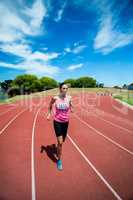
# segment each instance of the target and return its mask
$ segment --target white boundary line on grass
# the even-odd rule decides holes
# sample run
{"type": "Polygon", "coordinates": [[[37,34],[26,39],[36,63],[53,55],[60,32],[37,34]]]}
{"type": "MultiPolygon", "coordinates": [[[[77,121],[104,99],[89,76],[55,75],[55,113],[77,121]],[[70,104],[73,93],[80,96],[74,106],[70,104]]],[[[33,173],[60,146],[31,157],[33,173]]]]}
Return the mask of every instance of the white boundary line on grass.
{"type": "Polygon", "coordinates": [[[129,104],[118,99],[114,98],[114,100],[118,102],[124,106],[125,106],[133,111],[133,106],[129,104]]]}

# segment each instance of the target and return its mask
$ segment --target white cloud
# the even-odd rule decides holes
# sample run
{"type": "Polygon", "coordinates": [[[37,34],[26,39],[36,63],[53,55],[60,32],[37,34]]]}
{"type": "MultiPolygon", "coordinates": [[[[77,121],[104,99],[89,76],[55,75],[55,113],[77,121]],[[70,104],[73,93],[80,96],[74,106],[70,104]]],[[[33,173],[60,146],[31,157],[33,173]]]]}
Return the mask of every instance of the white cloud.
{"type": "Polygon", "coordinates": [[[0,35],[0,41],[3,42],[11,42],[22,38],[23,36],[22,31],[21,33],[22,29],[27,29],[23,27],[27,26],[25,24],[20,18],[10,11],[9,11],[8,7],[5,6],[0,3],[0,16],[1,14],[0,23],[1,28],[0,35]],[[18,30],[19,28],[19,32],[18,30]]]}
{"type": "MultiPolygon", "coordinates": [[[[37,50],[33,52],[32,47],[32,40],[31,42],[26,39],[27,34],[32,36],[41,34],[42,28],[42,24],[44,19],[47,15],[47,11],[45,6],[43,0],[34,0],[32,5],[29,7],[24,6],[24,4],[21,0],[21,6],[22,7],[13,9],[13,5],[16,5],[14,4],[7,4],[7,1],[3,2],[0,2],[0,16],[1,14],[0,23],[1,30],[0,33],[0,50],[5,53],[9,53],[16,56],[23,58],[23,61],[20,62],[16,64],[0,62],[0,66],[4,67],[17,69],[26,71],[24,72],[26,73],[30,73],[40,75],[46,74],[50,75],[54,75],[59,72],[59,68],[54,66],[51,66],[50,61],[53,59],[57,58],[60,54],[55,52],[49,53],[44,52],[40,51],[37,50]]],[[[47,48],[46,48],[42,50],[47,50],[47,48]]]]}
{"type": "Polygon", "coordinates": [[[31,18],[30,24],[31,28],[31,30],[35,30],[33,29],[37,30],[39,28],[40,28],[41,25],[43,20],[47,13],[46,8],[44,5],[42,0],[36,0],[33,4],[31,8],[27,8],[22,12],[24,13],[31,18]]]}
{"type": "Polygon", "coordinates": [[[42,48],[42,50],[47,51],[48,49],[49,48],[46,47],[42,48]]]}
{"type": "Polygon", "coordinates": [[[22,34],[16,31],[15,32],[11,29],[9,30],[8,28],[4,27],[2,27],[0,31],[0,42],[10,42],[15,41],[22,38],[22,34]]]}
{"type": "Polygon", "coordinates": [[[38,60],[38,59],[46,62],[47,60],[47,62],[58,57],[61,54],[59,53],[54,52],[50,53],[45,53],[38,51],[32,52],[32,49],[28,43],[24,42],[18,43],[13,42],[11,43],[2,44],[0,47],[0,50],[7,53],[13,54],[13,55],[21,57],[28,60],[38,60]]]}
{"type": "Polygon", "coordinates": [[[85,45],[81,45],[79,46],[78,46],[73,49],[72,48],[72,52],[75,54],[78,54],[84,50],[84,49],[88,47],[85,45]]]}
{"type": "Polygon", "coordinates": [[[49,64],[44,62],[34,61],[27,61],[21,64],[19,64],[20,68],[21,66],[25,68],[26,72],[26,73],[35,74],[40,75],[38,76],[47,75],[45,74],[50,75],[54,75],[58,73],[59,72],[59,68],[54,66],[52,66],[49,64]]]}
{"type": "Polygon", "coordinates": [[[32,60],[40,60],[45,61],[45,62],[50,60],[53,59],[57,58],[60,54],[55,52],[51,53],[44,53],[37,51],[33,53],[29,56],[29,58],[27,59],[32,60]]]}
{"type": "Polygon", "coordinates": [[[103,54],[107,54],[113,51],[114,49],[122,47],[129,44],[133,42],[133,35],[131,34],[126,33],[122,33],[114,29],[111,17],[107,17],[101,24],[101,26],[99,31],[95,39],[94,44],[94,49],[101,51],[103,54]]]}
{"type": "Polygon", "coordinates": [[[72,48],[68,47],[64,49],[65,52],[70,53],[78,54],[82,52],[86,47],[87,49],[87,46],[85,45],[79,45],[79,43],[74,43],[74,44],[72,48]]]}
{"type": "Polygon", "coordinates": [[[72,52],[71,51],[71,48],[65,48],[64,51],[68,53],[72,52]]]}
{"type": "Polygon", "coordinates": [[[18,8],[19,10],[19,12],[15,11],[12,7],[5,3],[7,2],[0,2],[0,25],[1,29],[0,34],[0,41],[3,42],[13,42],[20,39],[20,40],[24,38],[27,35],[36,35],[40,34],[41,29],[41,25],[43,20],[46,15],[46,9],[44,3],[41,1],[43,0],[35,0],[31,8],[24,7],[18,8]]]}
{"type": "Polygon", "coordinates": [[[81,64],[72,65],[67,68],[67,69],[71,71],[74,70],[78,69],[83,67],[83,63],[79,63],[81,64]]]}
{"type": "Polygon", "coordinates": [[[58,67],[52,66],[50,64],[43,62],[35,61],[31,60],[33,61],[25,61],[18,64],[14,64],[8,63],[0,62],[0,66],[8,68],[18,69],[20,70],[24,70],[25,72],[26,73],[35,74],[39,76],[48,75],[56,75],[60,71],[58,67]]]}
{"type": "Polygon", "coordinates": [[[25,43],[17,43],[14,42],[10,43],[3,44],[0,46],[0,50],[4,52],[12,54],[20,57],[26,58],[30,57],[29,56],[32,52],[32,51],[29,45],[25,43]]]}
{"type": "Polygon", "coordinates": [[[79,45],[79,42],[75,42],[74,44],[74,48],[75,47],[79,45]]]}
{"type": "Polygon", "coordinates": [[[6,63],[0,63],[0,66],[5,67],[18,69],[23,70],[25,70],[26,73],[32,73],[41,75],[41,73],[44,74],[48,74],[52,75],[58,73],[60,68],[52,66],[49,64],[50,60],[57,58],[60,54],[55,52],[49,53],[45,53],[38,51],[32,52],[32,51],[29,45],[25,43],[15,44],[17,43],[10,43],[2,46],[1,45],[1,50],[4,52],[10,53],[17,56],[21,57],[25,60],[24,61],[16,64],[6,63]]]}
{"type": "MultiPolygon", "coordinates": [[[[102,4],[98,4],[99,2],[99,0],[96,1],[98,7],[100,10],[101,17],[99,21],[100,23],[98,32],[94,40],[94,49],[104,54],[107,54],[113,51],[118,48],[125,46],[132,43],[133,41],[133,36],[132,31],[128,30],[126,32],[121,30],[120,31],[119,22],[119,15],[121,11],[123,8],[123,6],[121,6],[121,9],[114,12],[112,9],[110,4],[106,5],[104,0],[102,4]]],[[[132,30],[133,28],[133,27],[131,28],[132,30]]],[[[125,4],[124,5],[125,7],[125,4]]]]}
{"type": "Polygon", "coordinates": [[[62,18],[64,12],[65,6],[66,8],[67,1],[65,1],[62,5],[57,14],[56,18],[54,20],[57,22],[59,22],[62,18]]]}

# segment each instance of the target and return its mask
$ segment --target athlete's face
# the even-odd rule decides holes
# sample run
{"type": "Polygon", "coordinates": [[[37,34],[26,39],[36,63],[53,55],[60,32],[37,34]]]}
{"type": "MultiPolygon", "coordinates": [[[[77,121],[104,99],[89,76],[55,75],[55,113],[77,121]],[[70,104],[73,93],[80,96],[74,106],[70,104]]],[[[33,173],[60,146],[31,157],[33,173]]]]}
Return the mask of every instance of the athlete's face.
{"type": "Polygon", "coordinates": [[[62,85],[61,89],[60,90],[60,91],[62,94],[66,94],[68,90],[68,87],[66,84],[62,85]]]}

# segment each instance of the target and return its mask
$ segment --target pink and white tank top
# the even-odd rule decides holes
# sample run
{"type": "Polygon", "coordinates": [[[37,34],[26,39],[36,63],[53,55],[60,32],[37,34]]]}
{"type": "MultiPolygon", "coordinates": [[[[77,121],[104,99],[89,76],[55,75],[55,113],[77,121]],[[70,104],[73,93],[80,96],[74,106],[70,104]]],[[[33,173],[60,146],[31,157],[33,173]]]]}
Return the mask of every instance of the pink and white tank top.
{"type": "Polygon", "coordinates": [[[69,121],[69,116],[70,106],[70,102],[71,96],[67,96],[63,98],[58,97],[60,96],[55,96],[55,100],[54,115],[54,120],[60,122],[65,122],[69,121]]]}

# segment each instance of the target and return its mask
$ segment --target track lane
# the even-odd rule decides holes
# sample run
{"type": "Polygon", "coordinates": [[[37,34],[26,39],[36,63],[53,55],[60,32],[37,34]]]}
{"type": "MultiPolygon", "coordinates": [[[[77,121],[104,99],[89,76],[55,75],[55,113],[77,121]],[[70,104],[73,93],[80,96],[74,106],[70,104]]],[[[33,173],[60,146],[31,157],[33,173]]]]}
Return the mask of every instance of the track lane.
{"type": "Polygon", "coordinates": [[[89,159],[104,176],[113,187],[123,199],[127,199],[133,197],[132,184],[133,186],[133,170],[132,172],[131,167],[133,164],[133,157],[125,152],[121,150],[98,135],[91,130],[80,121],[79,121],[75,118],[71,117],[71,133],[70,135],[80,147],[81,149],[89,159]]]}
{"type": "Polygon", "coordinates": [[[5,105],[0,105],[0,114],[3,112],[7,111],[7,110],[16,106],[18,105],[9,105],[11,104],[7,105],[3,104],[5,105]]]}
{"type": "Polygon", "coordinates": [[[103,117],[103,119],[105,119],[109,121],[122,127],[131,130],[129,131],[133,131],[133,123],[130,121],[128,121],[124,119],[119,117],[120,116],[113,115],[103,112],[102,114],[98,113],[99,117],[103,117]]]}
{"type": "Polygon", "coordinates": [[[100,103],[99,108],[106,112],[107,112],[111,114],[113,114],[126,120],[128,120],[132,122],[133,120],[133,110],[132,110],[129,108],[125,106],[124,106],[120,103],[116,101],[112,97],[108,96],[103,96],[101,97],[100,98],[100,103]]]}
{"type": "Polygon", "coordinates": [[[15,109],[15,107],[10,107],[12,108],[7,108],[9,109],[2,111],[4,112],[0,112],[0,117],[9,112],[10,112],[10,111],[15,109]]]}
{"type": "Polygon", "coordinates": [[[25,112],[15,120],[9,128],[4,131],[4,132],[0,137],[0,149],[1,153],[0,160],[1,165],[0,166],[0,199],[5,200],[27,200],[31,199],[31,161],[30,163],[31,155],[30,156],[31,148],[31,135],[35,113],[35,111],[30,113],[28,109],[26,112],[25,112]]]}
{"type": "Polygon", "coordinates": [[[0,116],[0,130],[2,130],[5,125],[6,127],[6,125],[12,118],[23,110],[25,109],[21,107],[17,107],[17,108],[12,110],[8,113],[7,113],[2,116],[0,116]]]}
{"type": "Polygon", "coordinates": [[[126,108],[126,112],[123,112],[126,114],[123,114],[119,111],[113,108],[113,104],[112,101],[116,101],[111,97],[105,96],[97,96],[96,98],[96,95],[88,93],[84,93],[86,94],[81,94],[81,95],[75,98],[75,96],[73,96],[73,100],[76,105],[80,107],[81,106],[85,109],[89,111],[91,110],[91,105],[95,114],[96,114],[100,117],[106,120],[119,126],[124,129],[124,128],[129,130],[129,132],[132,132],[133,130],[133,110],[129,109],[125,106],[118,105],[120,106],[118,107],[122,106],[120,107],[125,110],[126,108]],[[125,117],[128,116],[128,118],[125,117]],[[104,98],[104,102],[103,100],[104,98]]]}
{"type": "Polygon", "coordinates": [[[90,107],[92,105],[94,106],[96,113],[97,113],[103,117],[105,114],[105,119],[106,117],[109,119],[114,120],[114,122],[119,124],[121,126],[125,125],[125,128],[129,128],[129,129],[133,130],[133,123],[132,125],[133,119],[133,110],[132,110],[126,106],[124,106],[120,103],[115,100],[112,96],[105,96],[97,95],[94,93],[86,92],[84,92],[78,95],[73,95],[74,104],[75,102],[78,106],[82,105],[85,109],[90,107]]]}
{"type": "Polygon", "coordinates": [[[91,167],[86,164],[84,160],[71,143],[67,137],[66,142],[63,147],[63,158],[62,156],[64,170],[60,172],[57,170],[55,162],[50,159],[45,150],[41,154],[40,152],[42,144],[45,147],[55,143],[56,139],[54,135],[54,131],[52,125],[52,121],[46,121],[41,111],[41,115],[39,115],[36,124],[35,133],[36,131],[35,138],[35,169],[36,191],[36,199],[38,200],[47,199],[51,200],[62,199],[73,199],[75,198],[79,200],[82,199],[87,200],[89,199],[100,200],[106,199],[111,200],[116,199],[101,180],[97,176],[94,172],[91,167]]]}
{"type": "MultiPolygon", "coordinates": [[[[47,146],[46,145],[55,143],[55,138],[53,134],[52,124],[45,120],[41,112],[37,118],[35,129],[35,141],[34,147],[35,153],[34,157],[35,165],[35,174],[36,200],[49,199],[48,200],[65,198],[66,199],[87,199],[102,200],[106,199],[111,200],[115,199],[106,186],[99,179],[91,168],[87,164],[68,139],[67,140],[64,146],[63,161],[64,170],[62,172],[58,172],[55,164],[46,154],[46,152],[40,153],[41,145],[47,146]],[[74,163],[74,167],[70,168],[70,163],[74,163]]],[[[126,200],[132,198],[133,194],[131,188],[133,184],[133,174],[131,170],[133,163],[131,157],[117,149],[114,145],[106,143],[108,142],[96,136],[88,136],[88,128],[87,128],[72,116],[72,120],[69,131],[70,135],[79,145],[81,149],[94,164],[118,193],[126,200]],[[78,133],[82,130],[82,135],[78,133]]],[[[31,182],[31,142],[33,126],[33,120],[34,122],[36,112],[31,114],[32,116],[32,124],[28,119],[28,115],[22,114],[5,132],[2,137],[6,136],[6,133],[11,134],[10,128],[14,126],[12,134],[17,137],[9,137],[5,143],[0,146],[0,148],[4,146],[3,156],[7,154],[7,146],[11,147],[10,155],[8,156],[9,162],[3,162],[5,167],[9,164],[9,172],[6,176],[6,170],[2,168],[0,172],[4,177],[3,181],[7,183],[8,189],[11,182],[17,185],[16,191],[9,189],[9,196],[5,195],[6,188],[1,184],[2,192],[0,198],[11,197],[10,200],[14,200],[13,195],[16,199],[25,199],[27,200],[32,199],[31,182]],[[29,135],[29,138],[21,137],[22,141],[17,143],[20,147],[14,148],[12,140],[13,138],[15,142],[18,136],[15,132],[21,132],[24,126],[28,126],[24,130],[24,132],[31,132],[23,135],[29,135]],[[22,164],[23,169],[19,171],[19,174],[15,174],[16,172],[10,158],[14,158],[17,167],[21,169],[22,164]],[[20,186],[23,182],[23,178],[26,182],[26,186],[20,186]],[[28,169],[27,175],[22,174],[21,172],[26,170],[28,169]],[[25,160],[21,158],[27,154],[28,156],[25,160]],[[21,153],[23,150],[23,145],[26,152],[21,153]],[[16,153],[16,152],[20,153],[20,159],[16,153]],[[27,163],[27,169],[24,167],[25,163],[27,163]],[[23,127],[22,122],[25,122],[26,118],[26,122],[23,127]],[[21,160],[21,166],[19,163],[19,159],[21,160]],[[20,175],[24,175],[25,176],[20,178],[20,175]],[[15,155],[17,155],[17,159],[15,160],[15,155]],[[10,178],[10,184],[7,182],[10,178]],[[16,124],[17,120],[20,124],[16,124]],[[26,187],[29,189],[26,192],[26,187]],[[27,143],[24,142],[26,139],[27,143]]],[[[44,108],[43,112],[46,113],[44,108]]]]}
{"type": "Polygon", "coordinates": [[[115,127],[111,124],[110,124],[103,120],[99,117],[98,117],[94,114],[90,112],[89,113],[84,109],[81,108],[81,109],[76,112],[79,117],[93,127],[97,130],[101,132],[104,135],[121,145],[129,150],[133,152],[133,132],[129,133],[129,132],[125,130],[125,131],[119,128],[120,127],[115,127]]]}
{"type": "Polygon", "coordinates": [[[117,128],[121,129],[129,133],[133,134],[133,123],[131,123],[131,121],[126,120],[119,117],[115,115],[110,114],[99,109],[98,110],[96,106],[87,105],[83,104],[85,105],[77,105],[75,106],[79,109],[84,109],[86,113],[87,111],[89,116],[89,114],[92,114],[98,117],[104,121],[106,121],[106,123],[110,124],[117,128]]]}

